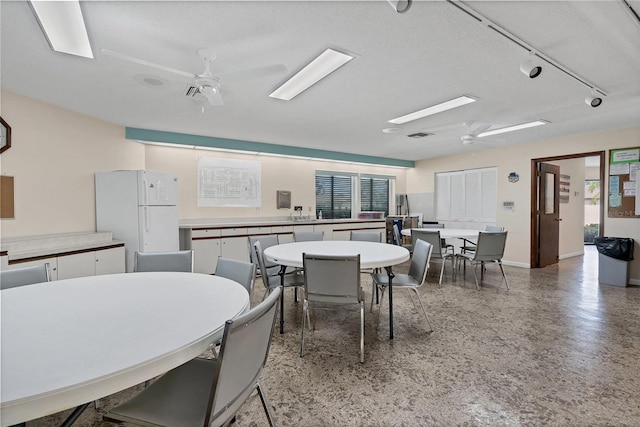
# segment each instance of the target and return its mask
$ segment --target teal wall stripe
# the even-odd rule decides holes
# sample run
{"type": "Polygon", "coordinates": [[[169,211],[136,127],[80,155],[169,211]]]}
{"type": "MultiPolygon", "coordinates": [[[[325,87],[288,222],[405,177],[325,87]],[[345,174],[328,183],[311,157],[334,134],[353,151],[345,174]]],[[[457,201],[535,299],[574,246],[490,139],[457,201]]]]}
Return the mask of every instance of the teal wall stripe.
{"type": "Polygon", "coordinates": [[[197,146],[265,153],[306,157],[381,165],[411,168],[415,167],[415,162],[405,160],[330,151],[256,142],[186,134],[159,131],[126,127],[125,132],[126,139],[153,142],[179,144],[189,146],[197,146]]]}

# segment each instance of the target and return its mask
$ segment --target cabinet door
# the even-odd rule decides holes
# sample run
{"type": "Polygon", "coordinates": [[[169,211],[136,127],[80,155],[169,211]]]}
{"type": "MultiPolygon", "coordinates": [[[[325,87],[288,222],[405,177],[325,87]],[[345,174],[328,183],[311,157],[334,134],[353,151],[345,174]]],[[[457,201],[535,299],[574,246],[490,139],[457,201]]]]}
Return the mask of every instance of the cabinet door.
{"type": "Polygon", "coordinates": [[[197,273],[214,274],[217,263],[217,259],[221,254],[221,239],[217,238],[213,238],[211,239],[200,239],[191,241],[191,247],[194,251],[194,271],[197,273]]]}
{"type": "Polygon", "coordinates": [[[244,236],[240,237],[228,237],[222,238],[222,242],[221,255],[226,258],[229,258],[244,261],[249,261],[248,236],[244,236]]]}
{"type": "Polygon", "coordinates": [[[95,255],[95,275],[125,273],[125,251],[124,246],[113,248],[100,250],[96,250],[95,255]]]}
{"type": "Polygon", "coordinates": [[[58,256],[58,280],[80,277],[94,276],[96,271],[95,252],[91,251],[72,255],[58,256]]]}

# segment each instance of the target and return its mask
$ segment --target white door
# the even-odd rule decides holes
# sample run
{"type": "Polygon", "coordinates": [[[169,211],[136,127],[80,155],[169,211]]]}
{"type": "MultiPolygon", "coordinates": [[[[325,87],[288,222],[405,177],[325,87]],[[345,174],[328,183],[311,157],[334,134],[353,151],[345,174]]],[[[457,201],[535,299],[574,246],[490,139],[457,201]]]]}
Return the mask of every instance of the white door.
{"type": "Polygon", "coordinates": [[[139,206],[140,242],[140,246],[139,251],[144,252],[173,251],[179,250],[179,235],[178,212],[177,206],[139,206]]]}
{"type": "Polygon", "coordinates": [[[148,171],[139,171],[139,180],[138,184],[139,192],[139,205],[177,205],[177,178],[173,176],[156,172],[148,171]]]}

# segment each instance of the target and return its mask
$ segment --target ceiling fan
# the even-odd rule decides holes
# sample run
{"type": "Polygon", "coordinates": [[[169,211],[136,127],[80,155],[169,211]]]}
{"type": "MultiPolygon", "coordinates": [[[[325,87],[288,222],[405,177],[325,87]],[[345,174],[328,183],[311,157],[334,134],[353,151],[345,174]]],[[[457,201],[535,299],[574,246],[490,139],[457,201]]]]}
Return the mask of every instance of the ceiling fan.
{"type": "MultiPolygon", "coordinates": [[[[187,88],[185,95],[189,97],[201,98],[207,102],[212,106],[224,105],[222,94],[222,85],[220,76],[214,75],[211,71],[211,63],[216,59],[216,55],[208,48],[199,48],[196,52],[204,62],[205,69],[202,73],[196,74],[176,69],[106,49],[101,49],[103,54],[127,61],[139,64],[181,76],[192,80],[193,84],[187,88]]],[[[286,67],[282,64],[278,64],[238,71],[229,75],[224,75],[224,80],[229,81],[251,79],[286,72],[286,67]]]]}
{"type": "Polygon", "coordinates": [[[490,128],[492,124],[486,124],[470,122],[464,122],[464,124],[467,129],[467,133],[461,136],[461,142],[465,145],[473,144],[477,141],[478,135],[484,132],[490,128]]]}

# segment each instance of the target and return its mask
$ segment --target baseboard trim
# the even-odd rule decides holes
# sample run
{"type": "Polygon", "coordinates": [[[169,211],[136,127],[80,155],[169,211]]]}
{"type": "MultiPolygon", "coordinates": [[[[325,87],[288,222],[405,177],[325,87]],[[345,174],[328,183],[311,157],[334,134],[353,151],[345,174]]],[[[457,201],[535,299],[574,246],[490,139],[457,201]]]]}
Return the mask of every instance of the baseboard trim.
{"type": "Polygon", "coordinates": [[[508,266],[512,266],[517,267],[530,269],[530,263],[515,262],[515,261],[502,260],[502,264],[508,266]]]}
{"type": "Polygon", "coordinates": [[[560,260],[578,256],[582,256],[584,255],[584,251],[580,251],[582,252],[577,252],[566,254],[560,255],[559,258],[560,260]]]}

